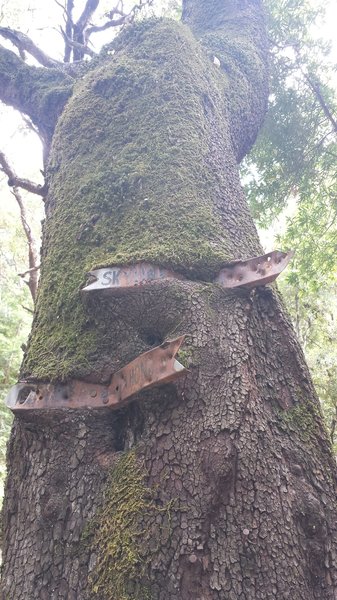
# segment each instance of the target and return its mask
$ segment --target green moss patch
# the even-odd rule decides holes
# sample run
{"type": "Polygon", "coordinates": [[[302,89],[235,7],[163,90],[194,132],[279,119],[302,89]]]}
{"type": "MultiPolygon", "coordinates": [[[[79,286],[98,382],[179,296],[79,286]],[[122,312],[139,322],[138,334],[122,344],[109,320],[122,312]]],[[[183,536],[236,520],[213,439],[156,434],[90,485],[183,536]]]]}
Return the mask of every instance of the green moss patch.
{"type": "Polygon", "coordinates": [[[318,427],[317,418],[319,417],[318,412],[318,408],[312,403],[308,404],[303,402],[293,406],[291,409],[285,411],[279,412],[279,417],[282,428],[289,429],[297,433],[302,440],[306,442],[317,439],[318,427]]]}
{"type": "Polygon", "coordinates": [[[87,74],[75,85],[73,93],[60,119],[54,136],[48,173],[49,194],[47,210],[49,215],[45,226],[43,267],[36,315],[28,352],[23,369],[23,375],[32,375],[39,379],[60,380],[75,374],[92,371],[90,354],[99,354],[101,341],[81,302],[79,291],[85,282],[87,272],[93,268],[146,260],[184,272],[191,276],[210,277],[223,261],[231,257],[234,251],[227,239],[219,216],[214,209],[210,195],[214,180],[207,166],[209,133],[204,111],[203,98],[210,86],[209,65],[187,28],[173,22],[160,21],[136,26],[128,33],[114,56],[102,59],[102,64],[87,74]]]}
{"type": "Polygon", "coordinates": [[[121,457],[112,471],[107,484],[103,507],[91,525],[92,535],[91,547],[97,558],[95,567],[90,576],[91,588],[95,598],[102,600],[149,600],[150,596],[147,585],[147,571],[151,555],[148,551],[148,542],[152,532],[149,522],[153,522],[159,510],[155,503],[155,492],[146,486],[144,482],[145,470],[137,459],[135,452],[131,451],[121,457]]]}
{"type": "Polygon", "coordinates": [[[225,216],[224,197],[227,193],[231,202],[239,187],[233,160],[225,106],[223,99],[225,80],[220,70],[215,67],[187,27],[173,21],[159,20],[132,26],[115,45],[115,55],[103,54],[101,64],[89,72],[76,84],[55,131],[47,177],[49,188],[41,281],[34,326],[22,374],[40,379],[56,380],[96,373],[98,358],[109,345],[109,334],[113,345],[113,331],[98,335],[97,330],[80,298],[80,288],[84,285],[87,272],[94,268],[146,261],[181,272],[191,279],[211,280],[225,261],[247,255],[255,233],[246,208],[237,207],[227,232],[224,226],[225,216]],[[219,155],[226,151],[229,157],[228,169],[219,155]],[[213,152],[215,138],[222,140],[218,149],[213,152]],[[242,248],[238,249],[237,239],[242,239],[242,248]]]}

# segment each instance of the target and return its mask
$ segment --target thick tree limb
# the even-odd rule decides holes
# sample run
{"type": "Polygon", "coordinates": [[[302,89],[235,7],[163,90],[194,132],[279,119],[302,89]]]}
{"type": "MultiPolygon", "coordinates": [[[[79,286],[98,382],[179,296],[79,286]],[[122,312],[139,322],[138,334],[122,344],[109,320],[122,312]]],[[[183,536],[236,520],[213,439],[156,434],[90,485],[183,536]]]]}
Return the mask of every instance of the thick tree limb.
{"type": "Polygon", "coordinates": [[[4,27],[0,27],[0,35],[4,38],[8,40],[17,48],[22,59],[25,57],[25,52],[27,52],[32,56],[43,66],[48,68],[52,68],[61,64],[59,62],[51,58],[47,55],[39,48],[35,44],[27,35],[21,32],[4,27]]]}
{"type": "Polygon", "coordinates": [[[75,28],[78,33],[83,33],[84,30],[87,26],[91,18],[98,7],[99,5],[100,0],[87,0],[85,7],[81,15],[75,25],[75,28]]]}
{"type": "Polygon", "coordinates": [[[35,303],[38,284],[38,271],[39,267],[38,262],[38,256],[37,245],[28,221],[26,211],[22,197],[18,188],[13,186],[13,194],[19,207],[21,223],[28,243],[28,249],[29,269],[24,275],[29,274],[28,280],[24,280],[28,286],[33,300],[35,303]]]}
{"type": "Polygon", "coordinates": [[[239,162],[252,147],[267,110],[268,90],[268,43],[264,19],[264,12],[261,0],[197,0],[183,0],[183,21],[188,24],[210,54],[210,59],[225,73],[226,79],[224,83],[226,103],[231,125],[232,144],[239,162]]]}
{"type": "Polygon", "coordinates": [[[48,69],[40,67],[39,68],[28,65],[11,51],[0,45],[0,101],[12,107],[29,116],[42,135],[45,141],[51,138],[57,119],[72,91],[74,80],[60,69],[56,68],[48,69]]]}
{"type": "Polygon", "coordinates": [[[98,7],[100,0],[87,0],[83,11],[78,20],[73,27],[73,40],[78,46],[73,46],[73,56],[75,61],[83,59],[84,53],[84,49],[82,48],[87,48],[87,44],[85,42],[85,36],[84,32],[91,18],[98,7]]]}
{"type": "Polygon", "coordinates": [[[8,185],[11,187],[19,187],[34,194],[44,197],[46,193],[46,186],[44,185],[37,184],[27,179],[18,177],[13,169],[4,153],[0,151],[0,167],[3,172],[7,175],[8,179],[8,185]]]}

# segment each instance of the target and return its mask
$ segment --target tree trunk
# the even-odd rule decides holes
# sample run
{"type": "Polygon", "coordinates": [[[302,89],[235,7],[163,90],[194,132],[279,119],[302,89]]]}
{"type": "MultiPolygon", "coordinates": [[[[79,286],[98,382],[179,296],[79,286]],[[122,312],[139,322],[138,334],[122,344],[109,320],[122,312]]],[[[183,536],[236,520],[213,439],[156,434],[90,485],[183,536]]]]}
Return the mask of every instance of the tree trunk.
{"type": "Polygon", "coordinates": [[[260,244],[239,183],[238,162],[251,147],[262,121],[266,103],[266,45],[261,6],[256,0],[212,0],[208,3],[186,0],[183,15],[186,26],[159,20],[130,27],[101,62],[78,82],[56,126],[49,160],[47,214],[44,235],[41,280],[33,328],[21,377],[57,382],[76,378],[105,384],[116,370],[163,341],[186,333],[186,342],[179,359],[190,369],[185,379],[138,394],[130,405],[118,411],[100,410],[39,411],[15,418],[8,454],[9,471],[4,512],[5,542],[2,599],[151,600],[333,600],[337,599],[335,467],[317,400],[303,356],[274,288],[226,290],[211,282],[225,261],[261,254],[260,244]],[[96,267],[131,264],[142,261],[170,268],[184,278],[163,280],[118,296],[93,292],[81,295],[87,272],[96,267]]]}

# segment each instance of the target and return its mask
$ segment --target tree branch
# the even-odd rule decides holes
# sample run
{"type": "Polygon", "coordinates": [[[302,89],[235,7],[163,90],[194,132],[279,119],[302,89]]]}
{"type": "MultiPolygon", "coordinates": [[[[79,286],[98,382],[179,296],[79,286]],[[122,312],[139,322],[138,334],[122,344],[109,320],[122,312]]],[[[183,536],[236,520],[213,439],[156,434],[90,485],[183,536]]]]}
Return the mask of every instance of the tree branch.
{"type": "Polygon", "coordinates": [[[72,47],[68,40],[72,40],[74,23],[73,24],[72,14],[74,6],[74,0],[67,0],[65,9],[66,15],[66,20],[65,33],[66,37],[64,57],[64,62],[69,63],[71,59],[72,47]]]}
{"type": "Polygon", "coordinates": [[[322,109],[324,114],[331,124],[335,133],[337,133],[337,122],[322,94],[321,88],[319,83],[314,81],[308,74],[304,74],[305,80],[307,81],[308,85],[313,92],[319,103],[322,109]]]}
{"type": "Polygon", "coordinates": [[[58,117],[71,93],[74,83],[73,79],[59,68],[45,69],[47,68],[29,66],[13,52],[0,45],[0,100],[10,106],[29,116],[42,135],[45,141],[51,137],[58,117]]]}
{"type": "Polygon", "coordinates": [[[93,33],[101,32],[107,30],[107,29],[120,26],[126,23],[127,18],[128,14],[127,16],[122,16],[118,19],[114,19],[108,21],[102,25],[98,26],[92,26],[87,29],[85,33],[85,38],[87,42],[93,33]]]}
{"type": "Polygon", "coordinates": [[[35,266],[37,267],[33,267],[29,269],[22,273],[18,273],[18,275],[22,278],[24,278],[26,275],[31,273],[40,269],[40,265],[35,266]]]}
{"type": "Polygon", "coordinates": [[[123,3],[119,2],[118,3],[115,8],[114,8],[105,15],[109,17],[109,20],[102,25],[98,26],[92,26],[87,28],[84,34],[86,44],[93,33],[101,32],[114,27],[118,27],[133,21],[138,11],[139,11],[146,6],[152,6],[154,1],[155,0],[139,0],[139,3],[134,5],[132,9],[127,13],[124,12],[123,7],[123,3]],[[115,18],[116,14],[119,18],[115,18]]]}
{"type": "Polygon", "coordinates": [[[19,206],[21,223],[28,243],[28,249],[29,269],[26,274],[29,274],[28,281],[24,280],[28,286],[34,303],[36,298],[38,283],[38,258],[37,245],[28,222],[27,215],[23,200],[18,187],[14,187],[12,192],[19,206]]]}
{"type": "Polygon", "coordinates": [[[183,0],[183,8],[182,19],[192,30],[199,39],[208,52],[212,61],[225,73],[224,88],[226,107],[228,112],[231,131],[232,144],[238,163],[247,154],[253,145],[266,113],[268,96],[268,44],[262,0],[187,0],[183,0]]]}
{"type": "Polygon", "coordinates": [[[100,0],[87,0],[85,7],[81,15],[75,25],[76,32],[79,34],[83,34],[84,29],[86,28],[90,20],[94,13],[97,9],[99,5],[100,0]]]}
{"type": "Polygon", "coordinates": [[[87,0],[83,11],[77,22],[73,25],[73,41],[80,45],[78,46],[73,46],[73,56],[75,61],[83,59],[84,53],[84,48],[87,48],[87,44],[85,43],[85,39],[84,32],[92,16],[98,7],[100,0],[87,0]]]}
{"type": "Polygon", "coordinates": [[[75,51],[77,51],[78,55],[82,57],[86,54],[93,58],[97,54],[86,45],[85,45],[69,38],[68,37],[65,31],[61,28],[60,28],[64,41],[65,39],[66,48],[69,47],[69,48],[74,50],[74,57],[75,55],[75,51]]]}
{"type": "Polygon", "coordinates": [[[4,153],[0,151],[0,167],[3,172],[7,175],[8,179],[8,185],[11,187],[19,187],[34,194],[44,197],[46,194],[46,187],[44,183],[44,185],[36,184],[28,179],[20,178],[16,174],[9,162],[4,153]]]}
{"type": "Polygon", "coordinates": [[[35,43],[25,34],[21,32],[4,27],[0,27],[0,35],[4,38],[10,41],[18,50],[21,58],[24,59],[25,57],[25,52],[27,52],[32,56],[43,66],[48,68],[52,68],[62,64],[57,61],[51,58],[35,45],[35,43]]]}

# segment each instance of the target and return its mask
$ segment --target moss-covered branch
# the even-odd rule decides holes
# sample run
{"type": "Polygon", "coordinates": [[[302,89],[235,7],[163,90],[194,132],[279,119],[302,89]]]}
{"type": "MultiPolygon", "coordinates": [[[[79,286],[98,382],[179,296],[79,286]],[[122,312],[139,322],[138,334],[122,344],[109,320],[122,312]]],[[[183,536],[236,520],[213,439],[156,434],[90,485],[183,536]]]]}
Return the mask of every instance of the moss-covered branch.
{"type": "Polygon", "coordinates": [[[11,51],[0,46],[0,100],[6,104],[28,115],[41,132],[48,138],[52,135],[56,121],[66,101],[71,95],[74,80],[59,69],[36,68],[28,65],[11,51]]]}
{"type": "Polygon", "coordinates": [[[52,68],[56,67],[59,63],[55,60],[50,57],[45,53],[25,34],[19,31],[15,30],[5,27],[0,27],[0,35],[4,38],[10,41],[18,50],[21,57],[24,61],[26,52],[36,59],[39,64],[43,66],[48,68],[52,68]]]}
{"type": "Polygon", "coordinates": [[[183,0],[183,21],[190,26],[193,31],[200,39],[207,51],[220,62],[221,68],[227,77],[226,97],[231,123],[233,145],[239,161],[249,152],[254,142],[266,112],[268,91],[267,78],[267,43],[262,4],[260,0],[248,0],[244,3],[240,0],[210,0],[206,3],[202,0],[183,0]]]}

